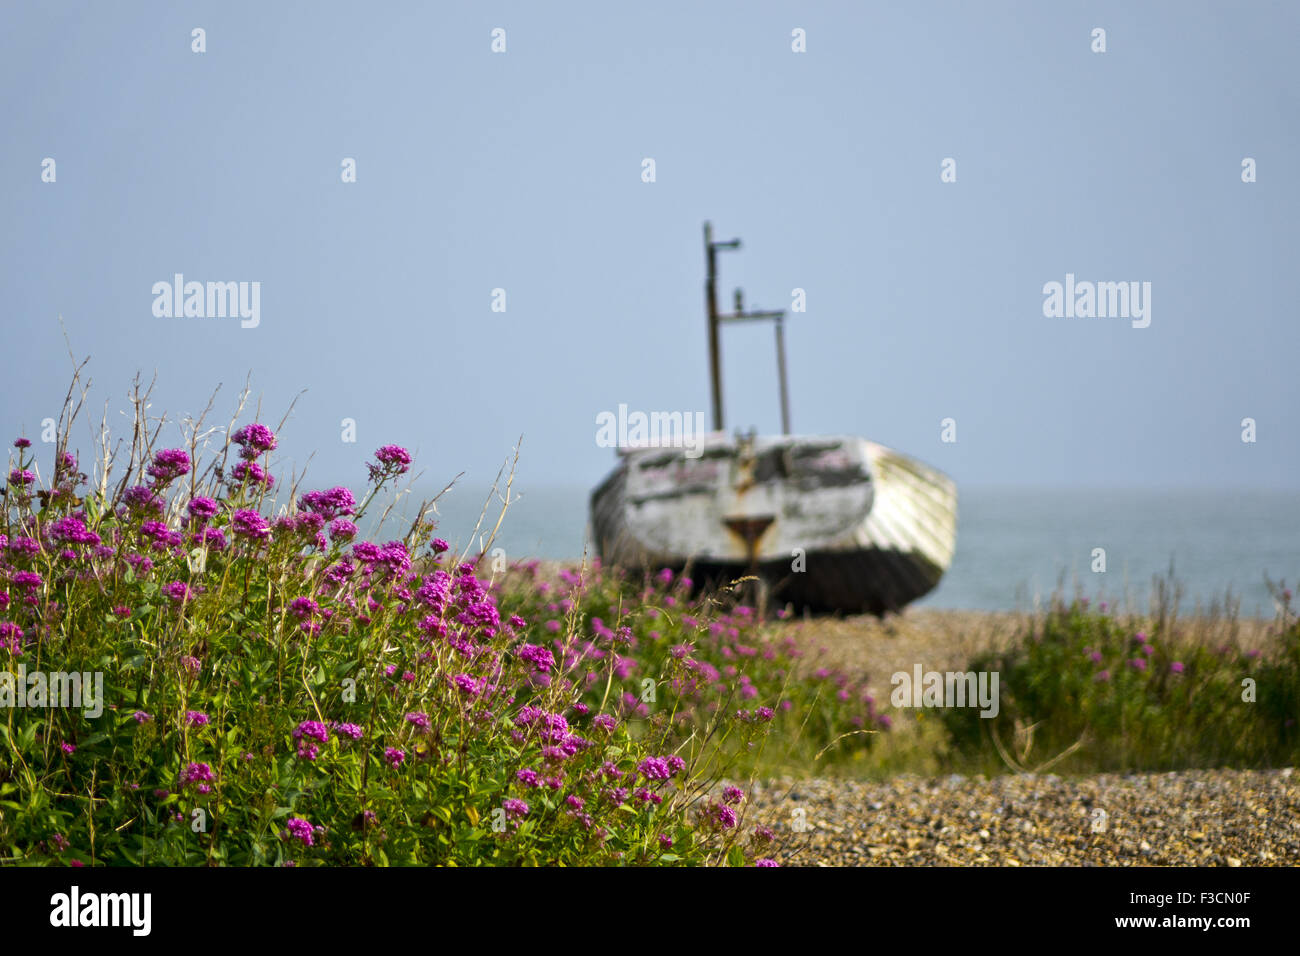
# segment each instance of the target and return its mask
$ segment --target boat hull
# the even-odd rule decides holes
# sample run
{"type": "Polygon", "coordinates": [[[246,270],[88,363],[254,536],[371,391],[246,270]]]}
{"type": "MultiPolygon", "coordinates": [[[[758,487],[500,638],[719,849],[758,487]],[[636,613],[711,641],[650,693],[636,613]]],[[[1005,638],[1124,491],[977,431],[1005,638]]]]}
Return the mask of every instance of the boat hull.
{"type": "Polygon", "coordinates": [[[881,445],[851,436],[787,436],[745,439],[716,434],[708,437],[694,459],[682,448],[646,448],[623,451],[620,463],[591,496],[593,542],[603,562],[630,570],[687,569],[697,585],[725,585],[743,576],[756,575],[771,600],[813,610],[879,614],[898,610],[935,588],[952,559],[956,534],[956,489],[952,481],[937,470],[881,445]]]}

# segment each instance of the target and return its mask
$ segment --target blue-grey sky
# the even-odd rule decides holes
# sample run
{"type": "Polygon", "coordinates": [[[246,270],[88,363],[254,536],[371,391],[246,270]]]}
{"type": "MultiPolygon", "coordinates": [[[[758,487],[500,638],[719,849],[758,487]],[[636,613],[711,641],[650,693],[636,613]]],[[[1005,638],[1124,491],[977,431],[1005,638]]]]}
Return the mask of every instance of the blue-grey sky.
{"type": "MultiPolygon", "coordinates": [[[[746,246],[721,258],[724,304],[740,283],[751,307],[789,308],[793,288],[806,290],[807,308],[786,323],[795,430],[864,435],[932,462],[964,484],[1300,486],[1297,300],[1300,6],[1293,3],[743,3],[6,3],[0,16],[0,301],[4,301],[0,429],[36,437],[41,419],[57,413],[70,369],[60,314],[75,353],[90,356],[97,403],[121,397],[135,371],[158,375],[154,412],[196,413],[219,382],[223,416],[247,374],[274,418],[306,388],[282,439],[285,467],[314,453],[313,476],[359,482],[367,453],[388,441],[412,446],[433,481],[459,473],[487,482],[522,433],[521,485],[593,485],[614,461],[595,441],[595,415],[609,409],[708,411],[701,222],[746,246]],[[188,280],[261,282],[261,322],[154,317],[152,285],[180,273],[188,280]],[[1043,286],[1070,273],[1081,280],[1151,282],[1151,322],[1043,316],[1043,286]],[[957,442],[940,442],[940,421],[956,419],[957,442]],[[357,444],[341,441],[341,419],[356,419],[357,444]],[[343,158],[356,159],[357,183],[341,182],[343,158]],[[956,159],[957,182],[940,182],[941,162],[956,159]],[[1257,420],[1257,442],[1240,440],[1245,417],[1257,420]],[[193,28],[206,30],[206,53],[191,52],[193,28]],[[492,289],[506,289],[507,311],[492,312],[492,289]],[[1256,160],[1257,182],[1242,182],[1243,158],[1256,160]],[[56,182],[41,181],[44,158],[56,160],[56,182]],[[806,30],[806,53],[792,52],[794,29],[806,30]],[[506,52],[491,52],[496,27],[506,30],[506,52]],[[655,160],[656,181],[642,182],[642,159],[655,160]],[[1106,52],[1092,52],[1096,27],[1106,29],[1106,52]]],[[[779,427],[769,326],[724,330],[728,426],[779,427]]]]}

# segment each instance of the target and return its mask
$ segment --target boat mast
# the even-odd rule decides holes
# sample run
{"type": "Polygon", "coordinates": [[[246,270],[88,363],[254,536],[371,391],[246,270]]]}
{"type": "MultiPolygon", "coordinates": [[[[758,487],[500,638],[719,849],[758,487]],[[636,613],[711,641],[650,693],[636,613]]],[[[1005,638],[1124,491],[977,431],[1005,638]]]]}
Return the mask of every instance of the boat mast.
{"type": "Polygon", "coordinates": [[[718,313],[716,285],[717,272],[716,263],[716,250],[734,250],[742,247],[739,239],[722,242],[714,242],[711,223],[707,221],[703,224],[706,255],[706,303],[708,322],[713,431],[722,431],[724,427],[722,400],[720,344],[719,328],[722,322],[746,321],[770,319],[774,320],[783,434],[790,434],[789,407],[783,329],[784,310],[744,312],[743,293],[738,287],[735,291],[735,312],[731,314],[718,313]]]}

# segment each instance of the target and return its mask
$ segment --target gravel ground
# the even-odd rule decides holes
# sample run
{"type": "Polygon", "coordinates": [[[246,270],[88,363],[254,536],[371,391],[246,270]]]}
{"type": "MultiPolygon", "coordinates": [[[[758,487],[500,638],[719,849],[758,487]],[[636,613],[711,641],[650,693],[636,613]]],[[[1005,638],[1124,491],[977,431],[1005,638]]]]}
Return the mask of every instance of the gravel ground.
{"type": "Polygon", "coordinates": [[[776,830],[778,849],[772,855],[784,865],[829,866],[889,866],[954,865],[1245,866],[1300,865],[1300,777],[1289,769],[1270,771],[1186,771],[1171,773],[1091,776],[1072,778],[1044,775],[924,779],[905,775],[882,783],[820,779],[772,781],[753,788],[746,824],[764,823],[776,830]]]}

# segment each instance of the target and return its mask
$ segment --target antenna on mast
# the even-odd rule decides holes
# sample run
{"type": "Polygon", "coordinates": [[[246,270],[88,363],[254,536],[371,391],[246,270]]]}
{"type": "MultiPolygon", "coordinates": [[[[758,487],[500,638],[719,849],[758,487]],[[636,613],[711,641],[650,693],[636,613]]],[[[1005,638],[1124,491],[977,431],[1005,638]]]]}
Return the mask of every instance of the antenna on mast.
{"type": "Polygon", "coordinates": [[[717,275],[716,254],[717,250],[733,250],[741,248],[741,241],[737,239],[721,242],[714,242],[711,223],[707,221],[703,224],[706,255],[706,303],[708,320],[709,354],[713,424],[714,431],[722,431],[724,427],[722,399],[720,341],[719,330],[721,323],[770,319],[774,320],[783,434],[790,435],[789,408],[783,328],[785,314],[784,310],[744,312],[743,293],[738,287],[734,292],[735,312],[731,314],[718,313],[716,282],[717,275]]]}

